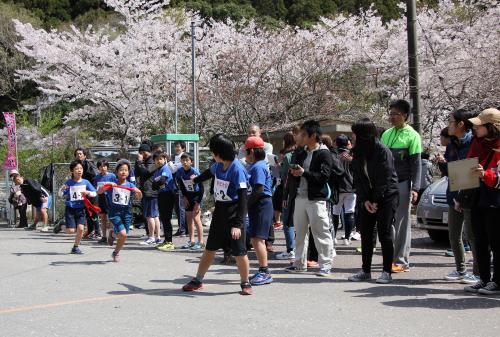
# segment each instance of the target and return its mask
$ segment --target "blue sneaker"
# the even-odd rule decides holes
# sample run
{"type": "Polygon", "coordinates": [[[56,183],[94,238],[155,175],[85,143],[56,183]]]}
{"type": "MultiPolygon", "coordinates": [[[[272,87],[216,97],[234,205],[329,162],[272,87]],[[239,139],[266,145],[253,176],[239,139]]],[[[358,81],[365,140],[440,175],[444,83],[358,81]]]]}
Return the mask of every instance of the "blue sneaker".
{"type": "Polygon", "coordinates": [[[80,255],[84,253],[80,250],[80,248],[78,247],[73,247],[71,251],[71,254],[76,254],[80,255]]]}
{"type": "Polygon", "coordinates": [[[273,279],[271,275],[269,274],[258,272],[250,279],[250,284],[253,285],[257,286],[260,285],[264,285],[269,284],[273,282],[273,279]]]}

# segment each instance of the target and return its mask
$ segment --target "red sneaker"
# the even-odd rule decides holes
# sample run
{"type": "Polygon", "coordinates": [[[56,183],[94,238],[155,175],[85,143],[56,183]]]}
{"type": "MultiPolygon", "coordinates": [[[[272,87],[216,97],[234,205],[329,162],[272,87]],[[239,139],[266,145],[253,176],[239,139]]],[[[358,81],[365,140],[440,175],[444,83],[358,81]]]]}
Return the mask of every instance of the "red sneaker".
{"type": "Polygon", "coordinates": [[[245,282],[240,285],[241,287],[240,295],[252,295],[252,293],[253,293],[251,284],[249,282],[245,282]]]}
{"type": "Polygon", "coordinates": [[[182,287],[182,290],[186,292],[191,292],[201,290],[203,289],[203,283],[195,279],[197,278],[193,278],[191,281],[182,287]]]}

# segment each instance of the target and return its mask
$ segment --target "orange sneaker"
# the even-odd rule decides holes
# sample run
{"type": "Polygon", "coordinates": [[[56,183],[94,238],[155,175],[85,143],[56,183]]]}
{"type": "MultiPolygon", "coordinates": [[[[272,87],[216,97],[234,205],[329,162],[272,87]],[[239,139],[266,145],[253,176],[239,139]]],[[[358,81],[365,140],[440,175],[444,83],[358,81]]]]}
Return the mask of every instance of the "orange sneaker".
{"type": "Polygon", "coordinates": [[[410,272],[409,267],[408,267],[404,265],[393,264],[392,267],[392,273],[397,273],[410,272]]]}

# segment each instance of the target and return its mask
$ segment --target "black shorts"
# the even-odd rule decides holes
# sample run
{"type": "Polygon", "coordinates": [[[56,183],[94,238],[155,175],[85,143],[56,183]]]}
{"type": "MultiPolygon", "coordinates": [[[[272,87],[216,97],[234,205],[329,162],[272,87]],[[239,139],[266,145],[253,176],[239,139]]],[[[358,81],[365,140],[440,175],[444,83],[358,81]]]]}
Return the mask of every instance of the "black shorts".
{"type": "Polygon", "coordinates": [[[106,198],[105,195],[101,194],[103,195],[98,195],[98,205],[101,210],[100,214],[107,214],[108,212],[108,203],[106,198]]]}
{"type": "Polygon", "coordinates": [[[283,184],[281,184],[277,186],[274,193],[272,197],[273,210],[281,212],[282,211],[283,199],[283,184]]]}
{"type": "Polygon", "coordinates": [[[196,194],[189,194],[189,193],[186,195],[185,196],[189,203],[189,205],[185,205],[185,210],[188,212],[192,212],[194,209],[195,202],[194,200],[196,196],[196,194]]]}
{"type": "Polygon", "coordinates": [[[247,255],[246,244],[245,230],[242,228],[240,238],[236,240],[232,238],[231,233],[232,227],[237,217],[237,211],[238,207],[237,203],[230,203],[216,202],[215,209],[213,214],[206,246],[206,250],[215,251],[222,249],[225,251],[230,251],[232,256],[243,256],[247,255]]]}

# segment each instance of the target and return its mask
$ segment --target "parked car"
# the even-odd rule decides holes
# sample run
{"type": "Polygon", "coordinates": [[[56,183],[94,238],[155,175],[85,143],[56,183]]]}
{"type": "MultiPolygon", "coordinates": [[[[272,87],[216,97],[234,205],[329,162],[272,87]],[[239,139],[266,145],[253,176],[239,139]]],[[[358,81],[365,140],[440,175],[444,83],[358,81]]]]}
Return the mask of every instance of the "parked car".
{"type": "Polygon", "coordinates": [[[431,239],[436,242],[448,242],[448,207],[446,196],[446,192],[448,184],[448,177],[443,177],[429,186],[424,192],[417,207],[417,227],[419,228],[426,229],[431,239]]]}

